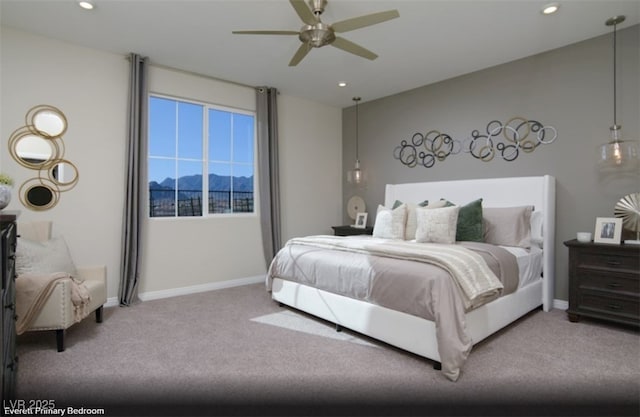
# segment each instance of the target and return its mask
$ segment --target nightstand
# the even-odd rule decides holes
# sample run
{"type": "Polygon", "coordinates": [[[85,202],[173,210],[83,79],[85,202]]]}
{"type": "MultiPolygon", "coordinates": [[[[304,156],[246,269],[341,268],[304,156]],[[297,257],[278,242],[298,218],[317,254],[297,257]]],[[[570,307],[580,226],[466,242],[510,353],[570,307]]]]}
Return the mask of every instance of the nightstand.
{"type": "Polygon", "coordinates": [[[583,243],[573,239],[563,243],[569,248],[569,307],[567,311],[569,320],[576,323],[583,316],[607,320],[618,323],[640,326],[640,246],[636,245],[614,244],[583,243]]]}
{"type": "Polygon", "coordinates": [[[340,226],[331,226],[334,231],[334,235],[339,236],[362,235],[372,235],[373,231],[373,227],[357,228],[350,225],[344,225],[340,226]]]}

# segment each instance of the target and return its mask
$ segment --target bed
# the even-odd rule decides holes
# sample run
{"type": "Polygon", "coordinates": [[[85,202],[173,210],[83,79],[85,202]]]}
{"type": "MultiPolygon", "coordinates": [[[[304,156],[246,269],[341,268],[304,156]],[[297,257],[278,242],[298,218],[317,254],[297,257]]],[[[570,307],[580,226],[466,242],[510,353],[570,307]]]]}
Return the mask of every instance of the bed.
{"type": "MultiPolygon", "coordinates": [[[[326,266],[327,271],[334,271],[341,281],[334,286],[344,286],[348,276],[357,276],[359,265],[380,265],[375,253],[363,253],[363,248],[376,247],[380,239],[368,236],[331,237],[321,236],[317,238],[329,246],[303,249],[305,238],[300,238],[298,246],[287,244],[274,259],[267,275],[267,288],[271,293],[273,300],[336,324],[337,329],[344,327],[434,361],[434,369],[442,369],[444,376],[453,381],[458,380],[465,360],[472,346],[531,311],[541,306],[545,312],[552,309],[554,285],[555,203],[555,180],[551,175],[538,176],[429,182],[386,185],[384,207],[389,209],[399,203],[416,205],[422,202],[446,199],[461,207],[479,199],[486,214],[528,206],[535,215],[530,218],[531,245],[529,249],[502,247],[513,253],[523,255],[515,257],[520,273],[519,281],[509,294],[491,297],[479,306],[459,305],[460,284],[451,308],[453,319],[444,310],[450,309],[448,300],[442,312],[434,311],[432,315],[418,315],[396,304],[391,307],[381,303],[310,283],[315,281],[307,276],[323,266],[324,259],[347,259],[341,264],[326,266]],[[305,259],[315,257],[317,263],[305,270],[302,266],[305,259]],[[342,243],[359,248],[355,253],[341,251],[342,243]],[[292,246],[300,251],[292,257],[292,246]],[[524,270],[530,275],[523,280],[524,270]],[[443,339],[457,339],[452,343],[443,339]]],[[[404,275],[419,275],[414,258],[389,259],[395,263],[383,268],[401,270],[404,275]],[[412,272],[402,270],[406,266],[411,266],[412,272]]],[[[409,247],[417,243],[408,240],[391,244],[409,247]]],[[[428,295],[436,300],[447,299],[447,295],[428,295]]],[[[439,266],[429,263],[430,272],[439,266]]],[[[455,284],[437,284],[443,286],[455,287],[455,284]]],[[[365,277],[372,274],[371,270],[363,273],[365,277]]]]}

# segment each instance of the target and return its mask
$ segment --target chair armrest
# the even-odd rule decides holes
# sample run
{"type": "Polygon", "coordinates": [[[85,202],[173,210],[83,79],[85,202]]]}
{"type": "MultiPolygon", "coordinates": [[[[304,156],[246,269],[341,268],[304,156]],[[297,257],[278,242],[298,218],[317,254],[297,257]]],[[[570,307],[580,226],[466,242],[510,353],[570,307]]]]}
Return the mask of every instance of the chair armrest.
{"type": "Polygon", "coordinates": [[[84,280],[84,283],[91,295],[91,302],[89,306],[89,310],[92,311],[107,302],[107,283],[106,266],[92,266],[90,267],[77,267],[76,269],[80,278],[84,280]]]}

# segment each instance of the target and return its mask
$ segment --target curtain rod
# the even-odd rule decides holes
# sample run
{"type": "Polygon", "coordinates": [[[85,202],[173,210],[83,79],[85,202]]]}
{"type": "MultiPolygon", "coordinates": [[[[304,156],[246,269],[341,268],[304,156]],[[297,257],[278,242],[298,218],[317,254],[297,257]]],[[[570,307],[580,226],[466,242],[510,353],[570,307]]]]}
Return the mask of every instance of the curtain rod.
{"type": "MultiPolygon", "coordinates": [[[[149,65],[157,68],[169,70],[186,74],[200,77],[205,78],[216,81],[223,82],[243,87],[254,89],[258,87],[224,79],[191,71],[173,67],[161,64],[155,63],[149,59],[149,65]]],[[[124,58],[129,61],[131,60],[130,54],[124,58]]]]}

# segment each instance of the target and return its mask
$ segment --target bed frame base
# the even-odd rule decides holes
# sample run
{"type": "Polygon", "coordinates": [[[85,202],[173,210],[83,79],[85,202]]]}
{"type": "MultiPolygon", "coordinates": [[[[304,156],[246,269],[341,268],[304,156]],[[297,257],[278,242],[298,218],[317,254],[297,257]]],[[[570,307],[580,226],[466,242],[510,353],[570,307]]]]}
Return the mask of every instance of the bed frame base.
{"type": "MultiPolygon", "coordinates": [[[[338,332],[344,327],[439,363],[440,359],[437,343],[435,323],[419,317],[329,292],[290,281],[274,278],[272,288],[272,298],[278,302],[306,312],[335,324],[338,332]]],[[[542,301],[542,279],[527,286],[519,291],[497,299],[466,314],[467,332],[475,344],[541,305],[542,301]]]]}

